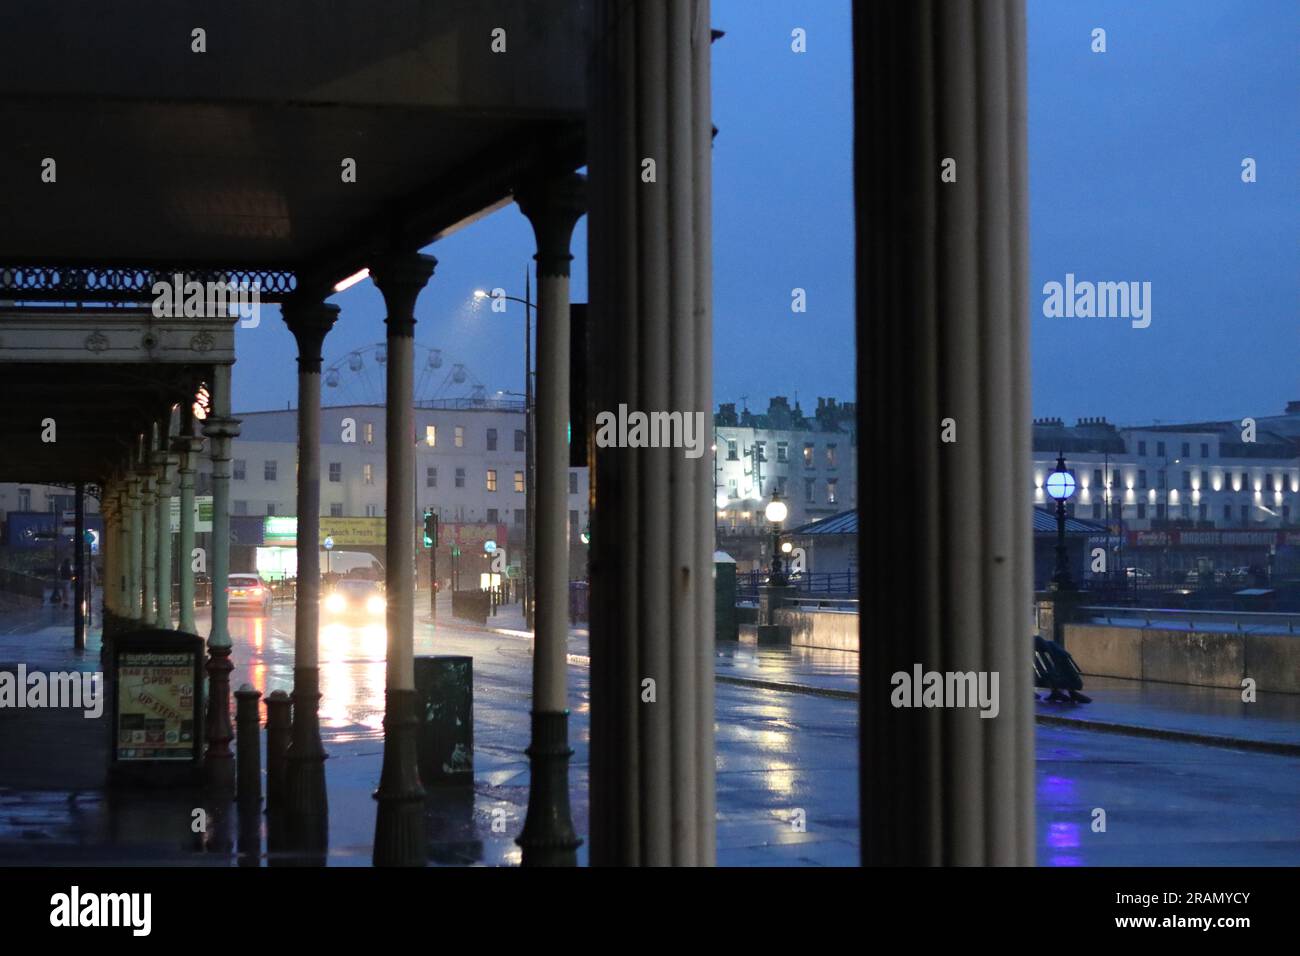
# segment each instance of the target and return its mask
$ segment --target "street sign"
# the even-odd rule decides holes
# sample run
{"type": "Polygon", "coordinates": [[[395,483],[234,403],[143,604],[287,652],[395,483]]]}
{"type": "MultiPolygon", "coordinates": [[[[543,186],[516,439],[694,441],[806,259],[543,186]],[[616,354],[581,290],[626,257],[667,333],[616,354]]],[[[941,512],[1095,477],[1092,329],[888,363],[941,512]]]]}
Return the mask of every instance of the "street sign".
{"type": "Polygon", "coordinates": [[[497,548],[496,542],[493,540],[487,540],[484,545],[484,551],[489,554],[491,554],[495,552],[497,548]]]}
{"type": "Polygon", "coordinates": [[[334,541],[332,537],[326,537],[323,542],[323,547],[327,550],[331,550],[334,546],[334,541]]]}

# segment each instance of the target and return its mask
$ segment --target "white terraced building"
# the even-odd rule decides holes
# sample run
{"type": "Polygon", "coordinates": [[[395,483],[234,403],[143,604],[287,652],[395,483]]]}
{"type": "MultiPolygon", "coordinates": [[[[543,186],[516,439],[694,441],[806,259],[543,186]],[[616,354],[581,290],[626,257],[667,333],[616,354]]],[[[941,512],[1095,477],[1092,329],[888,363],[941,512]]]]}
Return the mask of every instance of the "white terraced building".
{"type": "Polygon", "coordinates": [[[1052,505],[1043,487],[1047,476],[1056,466],[1057,455],[1063,453],[1079,489],[1067,508],[1076,517],[1122,523],[1126,530],[1146,530],[1171,525],[1220,529],[1290,528],[1300,524],[1300,401],[1292,401],[1283,414],[1242,420],[1118,427],[1102,419],[1081,419],[1072,427],[1057,419],[1037,419],[1033,428],[1033,501],[1038,508],[1052,505]]]}
{"type": "MultiPolygon", "coordinates": [[[[416,512],[432,507],[442,522],[506,524],[513,540],[522,545],[526,520],[525,418],[521,402],[454,400],[424,403],[415,408],[416,512]]],[[[385,513],[385,408],[381,405],[342,405],[321,409],[321,517],[382,517],[385,513]]],[[[289,515],[294,514],[297,412],[293,409],[236,413],[242,431],[232,444],[232,515],[289,515]]],[[[570,538],[575,541],[588,521],[587,469],[572,468],[568,477],[570,538]]],[[[198,479],[201,493],[211,478],[207,461],[198,479]]]]}

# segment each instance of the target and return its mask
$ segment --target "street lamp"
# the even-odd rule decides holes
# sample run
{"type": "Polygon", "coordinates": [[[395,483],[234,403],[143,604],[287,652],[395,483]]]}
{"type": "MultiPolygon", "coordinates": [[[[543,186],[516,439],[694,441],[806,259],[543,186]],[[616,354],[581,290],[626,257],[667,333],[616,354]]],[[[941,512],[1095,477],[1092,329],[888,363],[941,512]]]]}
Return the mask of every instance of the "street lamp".
{"type": "Polygon", "coordinates": [[[1056,551],[1056,565],[1052,581],[1057,590],[1072,590],[1074,586],[1070,576],[1065,540],[1066,502],[1074,494],[1076,486],[1074,476],[1067,470],[1062,451],[1058,456],[1056,468],[1048,476],[1045,484],[1048,495],[1056,501],[1057,540],[1056,551]]]}
{"type": "Polygon", "coordinates": [[[532,315],[535,305],[531,301],[531,276],[526,268],[525,273],[525,284],[526,296],[522,298],[503,294],[495,295],[483,289],[474,289],[473,296],[476,301],[484,301],[490,298],[498,298],[522,304],[525,308],[525,474],[525,509],[526,515],[525,532],[526,540],[522,565],[523,589],[523,608],[526,628],[533,625],[533,604],[531,582],[531,572],[533,560],[534,514],[534,491],[535,471],[533,451],[532,417],[533,401],[533,383],[531,345],[532,337],[532,315]]]}
{"type": "Polygon", "coordinates": [[[783,568],[779,538],[781,526],[788,514],[788,506],[781,500],[779,492],[774,491],[773,496],[765,508],[765,517],[771,523],[773,540],[772,549],[772,564],[769,580],[769,586],[785,586],[787,582],[783,568]]]}

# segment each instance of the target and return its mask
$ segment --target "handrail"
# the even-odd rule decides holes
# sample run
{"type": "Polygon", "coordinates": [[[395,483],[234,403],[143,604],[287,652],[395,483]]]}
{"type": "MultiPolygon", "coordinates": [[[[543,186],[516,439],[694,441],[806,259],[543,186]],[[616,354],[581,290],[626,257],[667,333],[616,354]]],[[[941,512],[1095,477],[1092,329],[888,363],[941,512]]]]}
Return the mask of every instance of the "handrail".
{"type": "Polygon", "coordinates": [[[1273,624],[1286,625],[1287,633],[1296,633],[1300,623],[1300,613],[1284,612],[1212,610],[1091,605],[1079,606],[1079,612],[1105,617],[1107,623],[1111,623],[1115,618],[1128,619],[1145,619],[1145,626],[1152,627],[1152,621],[1161,619],[1186,620],[1190,627],[1195,627],[1197,621],[1204,623],[1220,622],[1236,624],[1236,631],[1244,631],[1243,622],[1248,626],[1273,624]]]}

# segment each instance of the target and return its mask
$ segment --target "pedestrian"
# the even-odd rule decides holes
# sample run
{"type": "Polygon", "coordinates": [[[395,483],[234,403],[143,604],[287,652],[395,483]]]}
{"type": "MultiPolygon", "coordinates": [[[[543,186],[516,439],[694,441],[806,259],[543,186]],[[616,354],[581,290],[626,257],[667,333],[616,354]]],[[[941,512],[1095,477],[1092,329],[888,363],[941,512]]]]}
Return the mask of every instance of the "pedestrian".
{"type": "Polygon", "coordinates": [[[72,565],[70,559],[65,558],[60,566],[59,571],[60,603],[65,604],[69,603],[71,599],[71,595],[70,591],[73,574],[72,565]]]}

